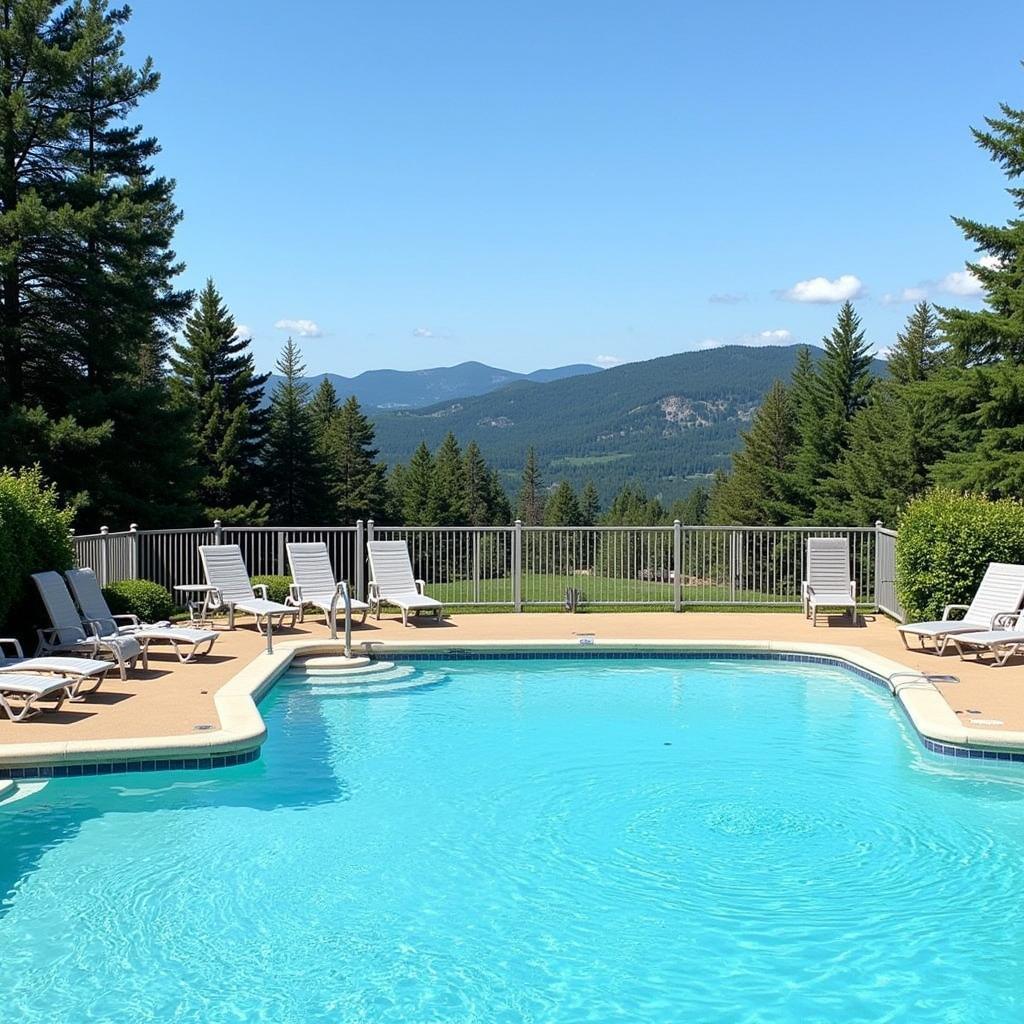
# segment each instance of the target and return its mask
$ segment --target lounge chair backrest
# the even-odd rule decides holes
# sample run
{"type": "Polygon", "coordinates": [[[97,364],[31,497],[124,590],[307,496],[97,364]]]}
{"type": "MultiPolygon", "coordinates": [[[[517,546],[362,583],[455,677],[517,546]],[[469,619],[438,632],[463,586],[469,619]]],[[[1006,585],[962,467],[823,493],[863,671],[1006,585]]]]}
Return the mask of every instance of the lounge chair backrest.
{"type": "Polygon", "coordinates": [[[849,593],[851,580],[850,569],[849,543],[846,538],[818,538],[809,538],[807,545],[807,582],[816,591],[822,593],[849,593]]]}
{"type": "Polygon", "coordinates": [[[372,578],[378,586],[381,595],[417,593],[417,588],[413,573],[407,545],[404,541],[374,541],[366,543],[372,578]]]}
{"type": "Polygon", "coordinates": [[[992,562],[988,566],[975,594],[964,617],[966,620],[988,624],[996,614],[1014,611],[1020,608],[1024,595],[1024,566],[1015,564],[992,562]]]}
{"type": "Polygon", "coordinates": [[[301,588],[303,599],[323,598],[330,600],[336,591],[337,586],[326,543],[290,543],[286,545],[288,559],[294,583],[301,588]]]}
{"type": "Polygon", "coordinates": [[[36,573],[32,577],[36,584],[59,643],[70,644],[89,638],[63,578],[55,571],[36,573]]]}
{"type": "Polygon", "coordinates": [[[95,621],[98,629],[102,635],[110,635],[118,633],[118,627],[104,597],[96,576],[91,568],[67,570],[65,577],[83,618],[91,621],[95,621]]]}
{"type": "Polygon", "coordinates": [[[251,601],[255,599],[255,594],[238,545],[200,545],[199,550],[208,584],[216,589],[225,603],[251,601]]]}

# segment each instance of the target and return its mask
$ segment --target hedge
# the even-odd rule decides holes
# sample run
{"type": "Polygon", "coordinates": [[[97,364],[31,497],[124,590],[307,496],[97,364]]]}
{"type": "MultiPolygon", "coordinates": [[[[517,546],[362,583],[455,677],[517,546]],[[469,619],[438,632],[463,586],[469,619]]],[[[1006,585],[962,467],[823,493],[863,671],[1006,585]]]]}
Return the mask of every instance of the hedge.
{"type": "Polygon", "coordinates": [[[1024,563],[1024,505],[1013,499],[988,500],[985,496],[936,490],[908,504],[900,519],[896,551],[896,589],[909,621],[927,621],[940,618],[946,604],[968,604],[973,596],[989,561],[1024,563]]]}
{"type": "Polygon", "coordinates": [[[282,604],[288,595],[290,586],[293,581],[290,575],[258,575],[250,578],[254,587],[264,583],[267,587],[268,599],[282,604]]]}
{"type": "Polygon", "coordinates": [[[39,467],[18,470],[0,469],[0,621],[6,633],[27,637],[34,626],[42,622],[42,606],[30,577],[31,573],[47,570],[65,571],[73,566],[73,551],[70,538],[73,510],[62,504],[53,485],[46,482],[39,467]]]}
{"type": "Polygon", "coordinates": [[[158,583],[141,579],[129,579],[115,582],[102,589],[112,614],[135,614],[144,624],[170,619],[174,610],[174,601],[170,592],[158,583]]]}

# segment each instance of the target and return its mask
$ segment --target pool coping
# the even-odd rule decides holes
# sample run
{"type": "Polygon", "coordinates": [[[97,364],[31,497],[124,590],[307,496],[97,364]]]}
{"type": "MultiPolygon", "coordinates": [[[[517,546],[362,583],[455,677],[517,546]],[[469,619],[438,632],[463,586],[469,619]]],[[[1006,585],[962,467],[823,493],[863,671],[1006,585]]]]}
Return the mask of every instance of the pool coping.
{"type": "MultiPolygon", "coordinates": [[[[849,667],[891,692],[927,750],[950,756],[1024,762],[1024,732],[965,727],[928,677],[895,661],[855,646],[794,641],[632,640],[582,641],[578,638],[571,641],[467,641],[456,644],[446,641],[391,641],[371,643],[373,656],[468,658],[481,655],[502,656],[559,654],[575,657],[618,653],[623,656],[678,654],[691,657],[723,655],[754,658],[767,655],[790,656],[849,667]],[[893,683],[898,674],[906,678],[893,683]]],[[[296,659],[314,655],[344,653],[340,641],[314,639],[280,642],[272,654],[260,653],[213,695],[221,728],[191,735],[181,735],[5,744],[0,747],[0,780],[61,777],[144,771],[223,767],[255,760],[268,733],[257,703],[296,659]]]]}

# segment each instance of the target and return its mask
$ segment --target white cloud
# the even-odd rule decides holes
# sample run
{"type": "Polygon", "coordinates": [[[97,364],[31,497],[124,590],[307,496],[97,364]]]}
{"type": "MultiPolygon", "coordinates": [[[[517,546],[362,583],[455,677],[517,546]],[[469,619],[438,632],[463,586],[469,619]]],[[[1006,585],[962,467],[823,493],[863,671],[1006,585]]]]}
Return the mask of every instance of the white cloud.
{"type": "Polygon", "coordinates": [[[791,301],[807,303],[836,303],[859,297],[863,292],[863,284],[859,278],[851,274],[844,274],[833,280],[821,276],[798,282],[790,288],[781,292],[780,297],[791,301]]]}
{"type": "Polygon", "coordinates": [[[284,318],[275,322],[274,327],[281,330],[303,337],[315,338],[322,337],[324,332],[315,321],[308,319],[290,319],[284,318]]]}
{"type": "Polygon", "coordinates": [[[235,329],[234,336],[237,339],[247,339],[252,337],[252,330],[246,325],[242,324],[238,324],[235,329]]]}
{"type": "Polygon", "coordinates": [[[895,293],[886,293],[882,296],[881,301],[884,305],[889,305],[920,302],[928,297],[928,291],[926,287],[921,286],[917,287],[907,287],[895,293]]]}
{"type": "Polygon", "coordinates": [[[755,344],[770,345],[774,344],[785,345],[794,342],[794,335],[788,329],[772,329],[762,331],[755,335],[753,340],[755,344]]]}
{"type": "MultiPolygon", "coordinates": [[[[983,295],[983,289],[980,281],[970,270],[964,270],[951,272],[939,281],[937,286],[939,290],[949,294],[964,297],[971,297],[983,295]]],[[[998,267],[1000,263],[997,257],[985,256],[976,261],[979,265],[991,269],[998,267]]]]}
{"type": "Polygon", "coordinates": [[[412,336],[420,338],[430,338],[434,337],[434,333],[431,329],[424,327],[417,327],[412,332],[412,336]]]}
{"type": "Polygon", "coordinates": [[[595,364],[605,368],[613,367],[621,364],[625,361],[620,357],[616,355],[597,355],[594,359],[595,364]]]}

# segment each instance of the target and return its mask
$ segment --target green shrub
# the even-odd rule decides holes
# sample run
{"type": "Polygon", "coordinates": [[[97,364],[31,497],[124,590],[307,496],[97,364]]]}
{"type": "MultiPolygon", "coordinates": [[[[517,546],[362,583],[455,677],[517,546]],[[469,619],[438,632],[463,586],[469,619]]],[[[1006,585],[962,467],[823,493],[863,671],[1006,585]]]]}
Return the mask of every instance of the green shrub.
{"type": "Polygon", "coordinates": [[[135,614],[143,623],[148,623],[170,619],[174,609],[174,603],[171,593],[158,583],[140,579],[131,579],[114,582],[102,589],[112,614],[135,614]]]}
{"type": "Polygon", "coordinates": [[[979,495],[966,495],[944,490],[935,490],[910,503],[902,514],[898,530],[896,561],[896,589],[910,622],[939,619],[945,605],[969,603],[990,561],[1024,563],[1024,505],[1012,499],[991,500],[979,495]]]}
{"type": "Polygon", "coordinates": [[[25,637],[29,635],[32,627],[43,621],[41,603],[29,577],[31,573],[47,570],[64,571],[73,565],[73,551],[70,538],[73,510],[61,504],[54,486],[46,483],[39,467],[16,470],[0,469],[0,621],[6,632],[25,637]]]}
{"type": "Polygon", "coordinates": [[[258,575],[250,578],[254,587],[263,584],[267,586],[268,599],[282,604],[289,593],[290,586],[293,581],[290,575],[258,575]]]}

